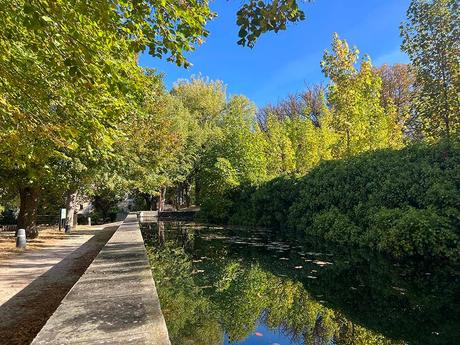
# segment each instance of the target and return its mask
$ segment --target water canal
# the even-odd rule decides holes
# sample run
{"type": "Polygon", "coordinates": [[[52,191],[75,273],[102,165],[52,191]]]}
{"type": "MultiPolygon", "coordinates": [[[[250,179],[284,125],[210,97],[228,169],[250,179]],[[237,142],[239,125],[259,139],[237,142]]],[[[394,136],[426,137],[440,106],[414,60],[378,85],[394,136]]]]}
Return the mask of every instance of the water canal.
{"type": "Polygon", "coordinates": [[[411,263],[396,263],[374,253],[358,249],[343,248],[292,237],[268,230],[262,230],[201,226],[195,223],[175,222],[141,223],[143,233],[172,345],[206,345],[237,344],[241,345],[362,344],[458,344],[460,337],[460,276],[457,268],[445,264],[411,263]]]}

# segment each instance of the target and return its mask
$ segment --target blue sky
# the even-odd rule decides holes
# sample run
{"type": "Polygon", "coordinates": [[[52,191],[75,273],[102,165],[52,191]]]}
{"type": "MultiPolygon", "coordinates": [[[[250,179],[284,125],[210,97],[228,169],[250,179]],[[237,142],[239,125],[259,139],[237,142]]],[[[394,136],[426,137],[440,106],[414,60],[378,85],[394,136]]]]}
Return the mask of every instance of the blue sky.
{"type": "Polygon", "coordinates": [[[178,67],[174,64],[143,54],[139,59],[141,66],[152,67],[165,73],[165,82],[169,89],[176,80],[198,74],[221,80],[225,83],[230,94],[244,94],[256,103],[259,107],[269,103],[276,103],[290,93],[300,91],[308,85],[326,81],[320,69],[320,63],[324,50],[330,47],[333,32],[336,32],[350,44],[358,47],[361,52],[370,55],[374,64],[408,62],[407,56],[400,51],[401,39],[399,33],[399,25],[404,19],[410,0],[316,0],[302,5],[307,17],[305,21],[289,26],[287,30],[279,33],[267,33],[260,38],[253,49],[237,45],[236,11],[242,2],[238,0],[216,0],[211,3],[212,9],[218,13],[218,17],[208,24],[210,35],[204,44],[188,55],[189,60],[193,63],[193,67],[188,69],[178,67]]]}

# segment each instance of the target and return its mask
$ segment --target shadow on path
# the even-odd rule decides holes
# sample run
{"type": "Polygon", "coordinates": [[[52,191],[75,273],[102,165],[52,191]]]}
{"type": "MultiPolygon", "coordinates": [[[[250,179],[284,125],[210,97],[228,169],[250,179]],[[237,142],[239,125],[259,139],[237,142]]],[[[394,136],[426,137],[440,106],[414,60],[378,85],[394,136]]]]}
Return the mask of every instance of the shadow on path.
{"type": "Polygon", "coordinates": [[[17,345],[30,344],[49,318],[57,308],[62,300],[73,286],[83,274],[94,259],[119,226],[111,226],[98,231],[93,237],[67,256],[61,261],[43,274],[34,280],[26,287],[0,306],[0,344],[17,345]]]}

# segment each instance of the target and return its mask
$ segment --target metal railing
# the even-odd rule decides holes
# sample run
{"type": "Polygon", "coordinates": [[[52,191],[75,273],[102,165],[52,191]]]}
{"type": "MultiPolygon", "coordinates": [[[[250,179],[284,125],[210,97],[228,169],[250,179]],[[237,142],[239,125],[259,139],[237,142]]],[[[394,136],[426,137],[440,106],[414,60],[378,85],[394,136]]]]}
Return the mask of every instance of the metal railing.
{"type": "MultiPolygon", "coordinates": [[[[17,220],[10,217],[8,217],[0,216],[0,231],[15,231],[17,228],[17,220]]],[[[37,225],[58,225],[59,223],[59,215],[37,215],[36,222],[37,225]]]]}

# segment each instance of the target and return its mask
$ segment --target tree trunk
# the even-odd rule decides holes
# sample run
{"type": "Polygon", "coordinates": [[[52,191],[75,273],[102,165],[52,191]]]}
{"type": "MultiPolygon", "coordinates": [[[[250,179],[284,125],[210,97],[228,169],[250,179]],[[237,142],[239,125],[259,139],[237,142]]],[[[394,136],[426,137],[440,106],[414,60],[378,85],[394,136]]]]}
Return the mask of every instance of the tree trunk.
{"type": "Polygon", "coordinates": [[[191,197],[190,195],[191,187],[190,183],[186,183],[185,186],[185,204],[187,208],[191,206],[191,197]]]}
{"type": "Polygon", "coordinates": [[[158,197],[150,195],[150,203],[149,210],[154,211],[158,209],[158,197]]]}
{"type": "Polygon", "coordinates": [[[198,205],[201,203],[200,192],[201,194],[200,185],[197,179],[195,179],[195,204],[198,205]]]}
{"type": "Polygon", "coordinates": [[[160,247],[164,246],[165,242],[165,227],[164,222],[160,221],[158,221],[157,226],[157,232],[158,240],[160,247]]]}
{"type": "Polygon", "coordinates": [[[146,204],[146,208],[145,210],[149,211],[153,211],[157,209],[157,197],[153,196],[150,194],[146,193],[142,193],[142,195],[144,199],[146,204]]]}
{"type": "Polygon", "coordinates": [[[160,194],[158,200],[158,211],[163,211],[165,202],[166,188],[167,187],[161,187],[160,190],[160,194]]]}
{"type": "Polygon", "coordinates": [[[174,200],[174,207],[177,211],[180,207],[181,201],[181,188],[182,184],[180,182],[176,188],[176,192],[174,200]]]}
{"type": "Polygon", "coordinates": [[[346,143],[347,157],[350,157],[351,155],[351,145],[350,130],[348,127],[346,130],[346,143]]]}
{"type": "Polygon", "coordinates": [[[150,210],[150,196],[147,194],[143,193],[142,195],[144,199],[145,203],[146,210],[150,210]]]}
{"type": "Polygon", "coordinates": [[[19,189],[20,201],[20,211],[18,217],[18,229],[25,229],[27,238],[32,239],[38,237],[38,230],[36,226],[36,220],[38,203],[39,193],[39,189],[31,186],[27,186],[19,189]]]}
{"type": "Polygon", "coordinates": [[[77,201],[78,192],[73,190],[68,190],[67,192],[66,205],[66,225],[70,227],[69,232],[72,228],[76,226],[76,220],[77,220],[75,216],[76,211],[77,201]]]}

